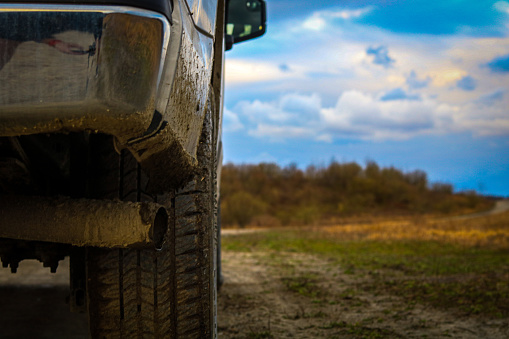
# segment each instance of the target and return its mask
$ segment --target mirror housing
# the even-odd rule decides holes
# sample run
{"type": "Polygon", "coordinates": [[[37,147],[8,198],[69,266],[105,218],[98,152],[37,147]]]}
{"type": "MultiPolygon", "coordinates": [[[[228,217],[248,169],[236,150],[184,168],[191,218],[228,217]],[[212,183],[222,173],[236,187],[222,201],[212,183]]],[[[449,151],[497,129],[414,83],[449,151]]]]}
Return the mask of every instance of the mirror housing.
{"type": "Polygon", "coordinates": [[[231,49],[233,44],[249,40],[262,36],[266,30],[266,5],[264,0],[228,0],[226,4],[227,8],[226,15],[226,24],[225,28],[226,32],[226,50],[231,49]]]}

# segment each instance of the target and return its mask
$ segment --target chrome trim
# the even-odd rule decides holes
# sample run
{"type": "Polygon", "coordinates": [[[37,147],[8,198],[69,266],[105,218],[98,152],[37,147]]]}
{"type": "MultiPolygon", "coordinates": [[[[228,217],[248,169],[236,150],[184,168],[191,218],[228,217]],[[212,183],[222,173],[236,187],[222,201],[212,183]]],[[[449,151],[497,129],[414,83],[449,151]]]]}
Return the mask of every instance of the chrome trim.
{"type": "Polygon", "coordinates": [[[119,6],[29,5],[0,4],[0,11],[0,69],[0,136],[67,131],[91,130],[116,135],[123,144],[131,138],[140,136],[146,131],[152,120],[158,99],[158,91],[167,80],[163,73],[170,43],[170,25],[168,19],[161,14],[141,9],[119,6]]]}
{"type": "MultiPolygon", "coordinates": [[[[91,5],[62,5],[40,4],[0,4],[0,12],[87,12],[108,14],[117,13],[127,14],[160,20],[163,25],[163,41],[161,55],[161,65],[163,65],[165,60],[170,36],[170,24],[166,16],[155,12],[143,9],[126,6],[91,5]]],[[[162,72],[162,67],[160,68],[158,79],[158,84],[160,83],[162,72]]]]}

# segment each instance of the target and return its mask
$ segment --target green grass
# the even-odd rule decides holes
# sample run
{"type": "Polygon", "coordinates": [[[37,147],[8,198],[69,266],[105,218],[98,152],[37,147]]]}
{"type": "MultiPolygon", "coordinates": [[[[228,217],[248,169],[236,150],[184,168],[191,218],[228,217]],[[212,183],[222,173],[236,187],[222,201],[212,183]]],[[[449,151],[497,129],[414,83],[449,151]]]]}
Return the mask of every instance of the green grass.
{"type": "Polygon", "coordinates": [[[411,274],[437,275],[471,273],[487,273],[495,269],[500,269],[509,266],[507,251],[503,250],[493,250],[482,248],[471,248],[438,242],[422,241],[343,241],[318,234],[304,234],[297,232],[288,231],[286,232],[272,232],[226,237],[222,240],[224,249],[234,251],[245,251],[260,250],[276,252],[301,252],[325,256],[336,260],[347,268],[355,268],[372,270],[377,269],[391,269],[411,274]]]}
{"type": "MultiPolygon", "coordinates": [[[[234,251],[268,251],[273,258],[280,258],[281,253],[300,252],[321,256],[328,259],[334,264],[338,264],[344,274],[369,274],[376,277],[377,283],[367,283],[363,288],[378,294],[385,293],[401,296],[411,302],[425,303],[445,309],[454,308],[465,314],[476,314],[497,317],[509,317],[509,260],[508,251],[455,245],[447,243],[415,240],[411,241],[343,241],[325,234],[291,231],[282,232],[270,231],[268,232],[237,236],[223,237],[223,249],[234,251]]],[[[289,289],[297,293],[313,298],[319,297],[320,292],[314,284],[320,277],[299,276],[286,278],[284,282],[289,289]]]]}

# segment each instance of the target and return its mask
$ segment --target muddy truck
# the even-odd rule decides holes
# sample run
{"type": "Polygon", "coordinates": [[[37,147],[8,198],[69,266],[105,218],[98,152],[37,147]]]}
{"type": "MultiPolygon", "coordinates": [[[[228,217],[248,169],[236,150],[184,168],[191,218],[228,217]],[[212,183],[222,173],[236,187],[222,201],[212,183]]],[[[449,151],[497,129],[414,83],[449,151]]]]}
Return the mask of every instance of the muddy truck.
{"type": "Polygon", "coordinates": [[[51,1],[13,0],[0,3],[0,255],[3,266],[15,273],[21,260],[37,259],[53,273],[61,260],[70,256],[70,311],[88,313],[91,337],[96,338],[214,338],[217,332],[216,293],[219,280],[218,197],[222,155],[221,132],[224,80],[224,52],[234,44],[261,36],[265,31],[265,2],[261,0],[56,0],[51,1]]]}

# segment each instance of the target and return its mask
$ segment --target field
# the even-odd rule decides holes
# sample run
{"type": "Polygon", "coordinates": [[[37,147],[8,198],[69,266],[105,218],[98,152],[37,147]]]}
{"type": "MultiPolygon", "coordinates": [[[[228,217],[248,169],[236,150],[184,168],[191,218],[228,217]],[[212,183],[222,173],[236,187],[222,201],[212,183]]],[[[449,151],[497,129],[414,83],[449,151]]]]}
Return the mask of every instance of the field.
{"type": "Polygon", "coordinates": [[[509,211],[500,214],[473,218],[437,219],[428,217],[364,220],[334,226],[269,230],[223,236],[223,267],[225,283],[219,297],[219,334],[223,338],[509,338],[509,211]]]}

